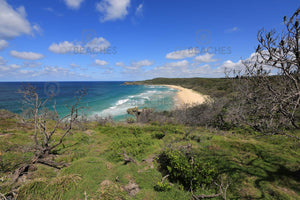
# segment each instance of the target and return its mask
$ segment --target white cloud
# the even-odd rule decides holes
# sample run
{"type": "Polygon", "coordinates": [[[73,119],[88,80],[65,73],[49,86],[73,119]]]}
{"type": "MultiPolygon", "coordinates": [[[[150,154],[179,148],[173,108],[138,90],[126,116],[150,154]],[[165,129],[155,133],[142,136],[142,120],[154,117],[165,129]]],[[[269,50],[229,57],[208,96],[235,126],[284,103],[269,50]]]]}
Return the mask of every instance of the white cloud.
{"type": "Polygon", "coordinates": [[[241,30],[237,27],[233,27],[233,28],[225,30],[225,32],[229,33],[238,31],[241,30]]]}
{"type": "Polygon", "coordinates": [[[4,58],[0,56],[0,71],[4,72],[7,71],[11,71],[21,68],[21,66],[16,64],[12,64],[8,65],[7,64],[6,65],[7,61],[3,59],[4,58]]]}
{"type": "Polygon", "coordinates": [[[94,61],[94,65],[103,66],[109,64],[107,61],[97,59],[94,61]]]}
{"type": "Polygon", "coordinates": [[[44,57],[44,55],[38,53],[30,52],[19,52],[12,50],[14,51],[10,51],[10,55],[17,58],[21,59],[32,60],[38,60],[44,57]]]}
{"type": "Polygon", "coordinates": [[[122,62],[116,62],[115,65],[116,66],[122,67],[126,65],[122,62]]]}
{"type": "Polygon", "coordinates": [[[50,7],[48,7],[44,8],[44,9],[50,12],[54,12],[54,9],[50,7]]]}
{"type": "Polygon", "coordinates": [[[90,76],[86,74],[77,73],[67,68],[60,67],[56,66],[45,66],[37,68],[24,69],[24,67],[29,67],[27,66],[23,66],[15,64],[6,64],[6,62],[1,56],[0,58],[0,72],[1,80],[22,80],[26,81],[35,80],[42,81],[49,80],[53,81],[68,80],[74,81],[75,80],[91,80],[90,76]]]}
{"type": "Polygon", "coordinates": [[[184,60],[176,62],[167,63],[162,67],[167,68],[182,67],[180,68],[185,67],[186,67],[190,64],[189,63],[187,60],[184,60]]]}
{"type": "Polygon", "coordinates": [[[225,76],[225,71],[226,73],[230,72],[230,76],[232,71],[233,70],[240,70],[244,69],[244,64],[243,66],[242,60],[240,60],[236,62],[234,62],[230,60],[227,60],[223,62],[222,65],[217,68],[213,70],[213,73],[219,76],[225,76]]]}
{"type": "Polygon", "coordinates": [[[152,61],[150,61],[146,59],[144,60],[130,62],[132,63],[128,66],[123,63],[124,62],[119,62],[115,63],[115,65],[123,68],[123,69],[130,70],[139,70],[140,68],[153,65],[155,63],[152,61]]]}
{"type": "Polygon", "coordinates": [[[143,4],[141,4],[143,3],[139,4],[137,8],[136,7],[135,15],[140,16],[144,15],[143,14],[143,4]]]}
{"type": "Polygon", "coordinates": [[[205,63],[216,62],[217,60],[218,59],[213,59],[214,54],[206,53],[204,55],[200,55],[196,57],[195,58],[194,60],[201,63],[205,63]]]}
{"type": "Polygon", "coordinates": [[[156,67],[152,70],[151,70],[153,74],[158,75],[156,76],[167,75],[169,77],[173,75],[178,76],[176,75],[181,74],[186,71],[187,71],[190,63],[186,60],[184,60],[182,61],[173,62],[169,63],[165,63],[164,65],[156,67]]]}
{"type": "Polygon", "coordinates": [[[34,31],[35,31],[40,34],[42,33],[42,31],[41,27],[37,24],[34,24],[36,25],[32,25],[34,26],[32,27],[34,31]]]}
{"type": "Polygon", "coordinates": [[[145,72],[146,76],[150,78],[159,77],[190,77],[197,76],[196,72],[198,73],[200,70],[197,68],[192,68],[190,63],[186,60],[183,60],[181,61],[166,63],[164,65],[160,66],[158,66],[145,72]]]}
{"type": "Polygon", "coordinates": [[[98,49],[99,51],[103,50],[102,51],[110,47],[110,43],[104,38],[102,37],[98,37],[100,38],[95,38],[87,43],[85,46],[85,48],[96,49],[94,50],[98,49]]]}
{"type": "Polygon", "coordinates": [[[65,41],[57,44],[55,43],[51,44],[49,48],[47,49],[50,51],[54,53],[60,54],[64,54],[69,52],[73,52],[75,48],[81,48],[81,46],[79,45],[72,44],[74,43],[72,42],[65,41]]]}
{"type": "Polygon", "coordinates": [[[3,65],[5,66],[1,65],[0,66],[0,71],[2,72],[1,74],[0,72],[1,76],[3,72],[11,70],[8,68],[10,67],[3,65]]]}
{"type": "Polygon", "coordinates": [[[16,64],[11,64],[8,66],[12,69],[17,69],[21,68],[21,66],[16,64]]]}
{"type": "Polygon", "coordinates": [[[130,0],[103,0],[96,4],[96,10],[103,14],[103,15],[100,19],[101,22],[112,21],[120,19],[122,19],[128,14],[128,10],[127,10],[130,5],[130,0]]]}
{"type": "Polygon", "coordinates": [[[74,68],[77,68],[81,66],[74,63],[70,63],[72,64],[68,65],[74,68]]]}
{"type": "Polygon", "coordinates": [[[237,62],[232,62],[231,60],[227,60],[226,62],[225,60],[221,67],[225,69],[225,68],[230,69],[235,69],[237,70],[242,68],[245,66],[241,63],[243,62],[240,60],[237,62]]]}
{"type": "MultiPolygon", "coordinates": [[[[216,72],[221,73],[221,71],[224,75],[225,70],[230,72],[234,72],[233,71],[237,72],[241,71],[241,73],[244,73],[246,69],[246,68],[243,62],[248,63],[246,64],[252,65],[257,62],[257,59],[260,63],[262,61],[262,57],[257,53],[252,53],[247,59],[236,61],[238,62],[234,62],[230,60],[224,61],[222,65],[217,69],[216,68],[216,72]]],[[[277,74],[278,70],[275,66],[277,65],[262,65],[263,69],[265,70],[269,70],[270,72],[270,74],[277,74]]],[[[267,56],[268,56],[268,52],[267,51],[261,52],[267,56]]],[[[230,75],[232,75],[231,73],[230,75]]]]}
{"type": "Polygon", "coordinates": [[[24,62],[23,63],[24,68],[25,67],[32,68],[41,67],[42,63],[41,62],[31,61],[26,61],[24,62]]]}
{"type": "Polygon", "coordinates": [[[75,42],[64,41],[64,42],[57,43],[53,43],[49,46],[48,50],[54,53],[60,54],[73,53],[83,53],[81,54],[88,53],[95,53],[102,52],[106,50],[110,47],[110,43],[105,38],[101,37],[98,38],[96,37],[83,46],[79,44],[75,44],[75,42]]]}
{"type": "Polygon", "coordinates": [[[167,54],[166,57],[168,59],[179,59],[190,58],[196,56],[199,52],[200,51],[196,48],[190,48],[192,49],[188,49],[177,51],[172,52],[167,54]]]}
{"type": "Polygon", "coordinates": [[[84,0],[64,0],[67,6],[71,9],[79,9],[81,4],[84,0]]]}
{"type": "Polygon", "coordinates": [[[64,15],[63,14],[56,12],[53,8],[49,7],[47,7],[43,9],[49,12],[54,14],[55,15],[60,17],[64,15]]]}
{"type": "Polygon", "coordinates": [[[18,8],[15,10],[4,0],[0,0],[0,38],[6,39],[7,38],[13,38],[20,35],[25,34],[31,34],[32,30],[31,26],[29,22],[26,18],[26,12],[24,7],[22,6],[18,8]]]}
{"type": "Polygon", "coordinates": [[[0,65],[5,65],[7,62],[1,55],[0,58],[0,65]]]}
{"type": "Polygon", "coordinates": [[[0,51],[1,51],[7,47],[8,47],[8,42],[5,40],[0,40],[0,51]]]}
{"type": "Polygon", "coordinates": [[[135,61],[131,63],[131,65],[132,67],[137,69],[145,66],[150,66],[154,64],[155,63],[146,59],[144,60],[143,60],[135,62],[135,61]]]}

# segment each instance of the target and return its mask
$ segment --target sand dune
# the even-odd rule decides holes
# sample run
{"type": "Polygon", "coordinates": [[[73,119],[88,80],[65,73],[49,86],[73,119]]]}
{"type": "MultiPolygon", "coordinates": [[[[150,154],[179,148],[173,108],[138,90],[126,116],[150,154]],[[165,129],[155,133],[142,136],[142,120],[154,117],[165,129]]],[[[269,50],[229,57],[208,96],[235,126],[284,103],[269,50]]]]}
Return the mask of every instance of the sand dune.
{"type": "Polygon", "coordinates": [[[175,105],[176,107],[189,106],[198,105],[203,103],[208,100],[209,100],[209,96],[208,95],[204,95],[195,91],[191,89],[184,88],[180,86],[172,85],[163,85],[174,89],[175,89],[179,90],[176,95],[175,98],[175,105]]]}

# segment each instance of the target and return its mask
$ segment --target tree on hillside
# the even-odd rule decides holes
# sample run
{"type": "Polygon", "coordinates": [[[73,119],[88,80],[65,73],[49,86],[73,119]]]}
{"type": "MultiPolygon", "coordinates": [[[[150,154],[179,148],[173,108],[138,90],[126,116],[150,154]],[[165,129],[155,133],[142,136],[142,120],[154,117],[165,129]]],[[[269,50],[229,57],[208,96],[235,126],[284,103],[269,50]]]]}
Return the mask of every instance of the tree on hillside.
{"type": "Polygon", "coordinates": [[[260,131],[270,131],[277,134],[280,129],[292,128],[300,129],[300,117],[299,113],[300,95],[300,51],[299,46],[300,34],[299,17],[300,9],[299,7],[290,18],[284,17],[284,30],[280,33],[274,30],[268,31],[263,29],[258,32],[257,38],[259,43],[254,54],[248,59],[243,62],[245,69],[239,72],[238,89],[239,95],[242,95],[242,104],[240,112],[240,117],[245,119],[250,125],[260,131]]]}
{"type": "Polygon", "coordinates": [[[31,112],[32,119],[27,119],[28,123],[33,123],[34,131],[33,138],[35,146],[34,145],[35,154],[30,164],[25,165],[16,170],[14,180],[16,181],[21,174],[29,167],[34,164],[40,163],[57,168],[61,167],[62,163],[57,163],[51,160],[49,157],[53,152],[54,149],[61,145],[65,137],[69,134],[72,129],[74,123],[78,117],[79,110],[83,107],[79,106],[80,101],[87,93],[86,89],[78,90],[75,99],[75,104],[66,107],[69,109],[69,114],[62,117],[60,117],[57,111],[55,102],[53,105],[54,120],[49,120],[48,116],[50,111],[47,109],[45,109],[45,105],[54,97],[50,95],[47,99],[41,99],[36,91],[36,88],[30,85],[24,85],[22,89],[18,92],[23,95],[24,99],[24,103],[28,105],[31,112]]]}

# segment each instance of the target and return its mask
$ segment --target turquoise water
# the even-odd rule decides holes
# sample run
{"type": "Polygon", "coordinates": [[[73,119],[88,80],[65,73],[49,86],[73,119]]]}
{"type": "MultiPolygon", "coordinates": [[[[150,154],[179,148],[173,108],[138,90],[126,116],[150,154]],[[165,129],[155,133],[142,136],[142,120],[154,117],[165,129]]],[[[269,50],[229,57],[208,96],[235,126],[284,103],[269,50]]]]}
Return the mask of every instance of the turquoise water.
{"type": "MultiPolygon", "coordinates": [[[[111,116],[118,121],[125,118],[128,116],[126,112],[127,109],[133,107],[140,107],[138,108],[149,107],[158,111],[169,110],[174,106],[173,98],[177,91],[177,90],[162,86],[125,85],[122,84],[125,82],[30,82],[29,84],[35,87],[37,92],[42,99],[44,99],[53,94],[54,98],[46,105],[50,110],[55,101],[56,107],[60,116],[62,116],[68,113],[68,109],[65,105],[72,105],[75,101],[74,97],[77,90],[84,88],[87,88],[88,94],[81,100],[81,106],[84,106],[84,113],[90,117],[97,115],[102,117],[111,116]]],[[[20,113],[28,107],[24,104],[22,95],[18,91],[23,85],[29,83],[13,82],[0,82],[0,109],[5,109],[15,113],[20,113]]]]}

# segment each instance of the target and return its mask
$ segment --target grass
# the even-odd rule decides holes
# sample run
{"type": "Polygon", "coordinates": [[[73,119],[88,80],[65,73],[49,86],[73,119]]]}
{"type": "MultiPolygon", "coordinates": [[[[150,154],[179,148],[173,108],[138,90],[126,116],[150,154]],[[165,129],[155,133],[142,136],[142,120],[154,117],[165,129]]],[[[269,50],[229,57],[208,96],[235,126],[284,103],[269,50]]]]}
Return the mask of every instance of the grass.
{"type": "MultiPolygon", "coordinates": [[[[139,199],[191,199],[191,195],[180,183],[174,182],[170,190],[157,192],[154,188],[164,175],[159,170],[159,164],[155,159],[165,148],[175,148],[190,145],[202,161],[213,163],[220,174],[226,174],[227,180],[231,183],[227,193],[228,199],[300,199],[300,158],[299,141],[281,136],[263,136],[256,133],[246,134],[241,131],[217,131],[198,127],[194,128],[177,125],[141,125],[135,124],[131,125],[121,124],[112,125],[108,124],[100,126],[92,123],[89,130],[83,131],[76,129],[65,139],[64,144],[57,149],[55,161],[60,162],[68,162],[69,166],[59,170],[43,165],[37,165],[37,170],[30,172],[22,177],[22,181],[18,183],[19,199],[133,199],[124,190],[124,186],[133,181],[139,185],[140,190],[134,198],[139,199]],[[125,165],[120,154],[123,150],[138,162],[137,164],[131,163],[125,165]],[[164,137],[156,137],[156,135],[164,135],[164,137]]],[[[28,162],[32,155],[32,135],[33,131],[30,127],[24,128],[19,126],[16,118],[8,119],[0,118],[0,162],[1,166],[0,177],[3,177],[2,184],[0,178],[0,193],[6,194],[9,190],[9,173],[22,164],[28,162]]],[[[197,193],[213,194],[216,190],[201,188],[197,193]]]]}

